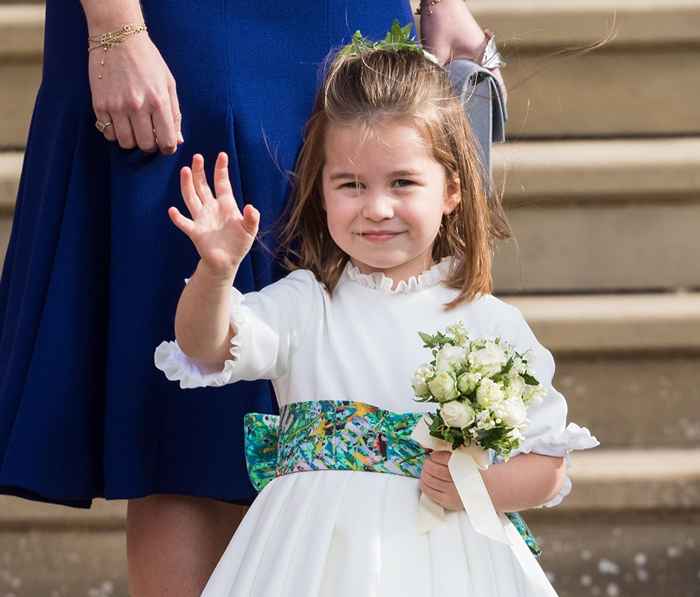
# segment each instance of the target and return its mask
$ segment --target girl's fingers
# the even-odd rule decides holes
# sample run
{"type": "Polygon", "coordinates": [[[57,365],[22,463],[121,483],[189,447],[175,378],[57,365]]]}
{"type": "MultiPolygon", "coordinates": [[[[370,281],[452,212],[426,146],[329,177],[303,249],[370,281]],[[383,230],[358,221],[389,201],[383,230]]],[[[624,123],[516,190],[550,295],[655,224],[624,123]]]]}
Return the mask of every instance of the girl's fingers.
{"type": "Polygon", "coordinates": [[[228,155],[224,152],[220,152],[215,165],[214,176],[214,187],[217,199],[226,205],[231,204],[231,207],[234,208],[234,212],[238,212],[238,208],[234,196],[232,187],[230,181],[228,169],[228,155]]]}
{"type": "Polygon", "coordinates": [[[184,166],[181,170],[180,181],[181,191],[184,201],[192,217],[197,218],[202,208],[202,204],[198,196],[193,183],[193,174],[190,168],[184,166]]]}
{"type": "Polygon", "coordinates": [[[435,502],[443,506],[443,502],[445,499],[444,493],[436,490],[427,484],[422,479],[420,486],[421,491],[429,497],[435,502]]]}
{"type": "Polygon", "coordinates": [[[424,474],[422,478],[424,484],[434,490],[442,493],[446,493],[450,488],[451,484],[429,474],[424,474]]]}
{"type": "Polygon", "coordinates": [[[449,482],[452,480],[451,474],[448,467],[434,461],[430,459],[426,459],[424,465],[424,469],[433,476],[449,482]]]}
{"type": "Polygon", "coordinates": [[[250,204],[246,204],[243,210],[243,225],[250,235],[256,236],[259,225],[260,215],[259,211],[250,204]]]}
{"type": "Polygon", "coordinates": [[[446,465],[449,461],[451,457],[452,453],[448,451],[443,450],[441,451],[435,451],[431,454],[430,459],[435,462],[446,465]]]}
{"type": "Polygon", "coordinates": [[[213,196],[206,179],[203,156],[199,154],[194,154],[192,162],[192,171],[195,189],[203,205],[213,200],[213,196]]]}
{"type": "Polygon", "coordinates": [[[168,214],[173,224],[190,238],[195,229],[195,225],[193,221],[189,219],[182,215],[176,207],[170,207],[168,210],[168,214]]]}

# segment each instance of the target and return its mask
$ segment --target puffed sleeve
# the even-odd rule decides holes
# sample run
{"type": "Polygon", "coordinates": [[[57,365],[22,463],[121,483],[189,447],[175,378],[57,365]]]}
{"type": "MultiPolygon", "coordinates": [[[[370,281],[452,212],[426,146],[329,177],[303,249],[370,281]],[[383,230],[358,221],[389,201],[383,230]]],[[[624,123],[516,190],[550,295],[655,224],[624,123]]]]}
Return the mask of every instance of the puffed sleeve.
{"type": "Polygon", "coordinates": [[[566,424],[567,416],[567,404],[565,399],[552,385],[555,369],[555,365],[552,353],[540,344],[519,310],[508,304],[508,314],[505,321],[508,330],[501,335],[509,339],[519,353],[527,353],[528,364],[547,393],[541,401],[528,409],[528,425],[524,433],[524,438],[519,448],[511,453],[511,457],[521,453],[532,453],[565,458],[567,473],[559,494],[543,505],[550,507],[558,505],[571,492],[572,484],[568,473],[570,466],[569,454],[573,451],[593,448],[599,445],[598,440],[585,428],[572,423],[566,424]]]}
{"type": "Polygon", "coordinates": [[[223,369],[214,371],[205,369],[182,351],[176,341],[163,342],[156,348],[154,356],[155,365],[172,381],[179,381],[182,389],[231,384],[242,380],[277,379],[287,372],[292,353],[302,340],[308,324],[314,317],[318,317],[322,302],[320,286],[311,272],[307,270],[296,270],[277,282],[266,287],[262,291],[243,294],[232,287],[231,324],[236,333],[231,340],[230,358],[225,361],[223,369]]]}

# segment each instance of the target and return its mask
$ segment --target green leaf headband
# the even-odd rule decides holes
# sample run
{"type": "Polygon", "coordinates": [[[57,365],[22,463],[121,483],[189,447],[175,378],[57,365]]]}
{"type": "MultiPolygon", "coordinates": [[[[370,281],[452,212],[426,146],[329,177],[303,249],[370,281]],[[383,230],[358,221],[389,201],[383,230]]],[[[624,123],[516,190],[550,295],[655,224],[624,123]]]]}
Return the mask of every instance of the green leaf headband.
{"type": "Polygon", "coordinates": [[[391,28],[382,41],[374,42],[363,36],[358,29],[354,34],[351,42],[342,48],[339,53],[340,55],[359,56],[373,50],[406,51],[419,53],[432,62],[442,67],[437,58],[422,47],[411,34],[412,24],[410,23],[402,27],[399,23],[398,19],[394,19],[391,28]]]}

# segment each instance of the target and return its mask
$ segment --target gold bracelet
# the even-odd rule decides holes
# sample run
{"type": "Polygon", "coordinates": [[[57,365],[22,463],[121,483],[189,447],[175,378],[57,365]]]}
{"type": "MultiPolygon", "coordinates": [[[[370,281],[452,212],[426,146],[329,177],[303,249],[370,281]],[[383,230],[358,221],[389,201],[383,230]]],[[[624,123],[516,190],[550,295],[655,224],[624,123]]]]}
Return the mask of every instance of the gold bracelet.
{"type": "MultiPolygon", "coordinates": [[[[100,48],[103,48],[105,54],[113,47],[124,42],[129,37],[148,30],[144,22],[140,24],[127,24],[123,26],[118,30],[94,36],[88,36],[88,53],[100,48]]],[[[105,61],[104,55],[100,60],[100,66],[104,67],[105,61]]],[[[103,78],[103,75],[100,71],[97,76],[99,80],[103,78]]]]}
{"type": "Polygon", "coordinates": [[[106,51],[112,47],[121,43],[130,36],[147,31],[145,23],[139,24],[127,24],[123,26],[118,30],[94,36],[88,37],[88,51],[90,52],[101,47],[106,51]]]}
{"type": "Polygon", "coordinates": [[[433,7],[441,2],[441,0],[421,0],[420,5],[416,10],[416,15],[423,15],[426,8],[428,16],[433,14],[433,7]]]}

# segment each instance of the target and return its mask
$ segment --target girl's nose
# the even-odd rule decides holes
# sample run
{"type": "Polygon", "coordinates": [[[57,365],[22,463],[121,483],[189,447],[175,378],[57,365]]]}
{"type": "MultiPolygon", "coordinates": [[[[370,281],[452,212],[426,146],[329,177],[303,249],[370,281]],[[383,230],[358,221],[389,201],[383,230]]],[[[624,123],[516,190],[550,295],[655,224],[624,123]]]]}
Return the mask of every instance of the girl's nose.
{"type": "Polygon", "coordinates": [[[365,196],[365,201],[362,208],[362,215],[367,219],[375,221],[378,221],[392,218],[394,214],[392,199],[383,193],[379,192],[377,193],[367,193],[365,196]]]}

